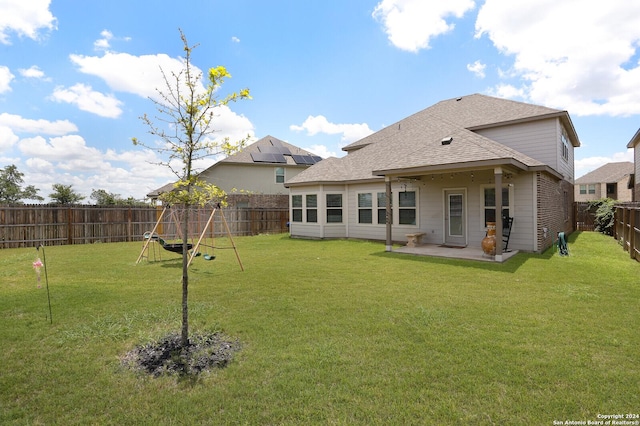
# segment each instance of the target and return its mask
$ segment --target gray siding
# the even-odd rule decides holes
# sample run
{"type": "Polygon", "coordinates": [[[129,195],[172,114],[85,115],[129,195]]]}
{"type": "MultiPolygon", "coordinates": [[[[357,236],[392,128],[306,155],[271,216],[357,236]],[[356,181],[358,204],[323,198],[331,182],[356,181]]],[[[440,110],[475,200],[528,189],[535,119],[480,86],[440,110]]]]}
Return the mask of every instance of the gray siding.
{"type": "MultiPolygon", "coordinates": [[[[463,190],[466,195],[466,219],[467,241],[469,246],[479,246],[486,233],[484,219],[484,188],[491,187],[494,177],[493,170],[449,174],[445,173],[425,176],[418,180],[403,182],[393,182],[392,187],[394,212],[393,217],[392,238],[394,242],[403,243],[407,241],[406,234],[419,231],[424,233],[423,242],[429,244],[444,244],[444,227],[445,191],[453,189],[463,190]],[[398,193],[404,190],[416,191],[418,210],[416,226],[398,225],[398,193]]],[[[319,203],[317,224],[291,223],[291,236],[310,238],[347,238],[386,241],[386,225],[377,223],[376,193],[385,191],[384,185],[379,183],[349,185],[343,192],[343,224],[326,224],[324,202],[319,203]],[[357,202],[359,193],[371,193],[373,197],[373,224],[358,224],[358,206],[357,202]]],[[[536,251],[536,224],[535,213],[536,197],[535,174],[524,173],[519,175],[511,175],[502,183],[508,188],[510,184],[511,215],[515,218],[509,245],[511,250],[536,251]]],[[[291,194],[318,194],[320,200],[324,200],[324,194],[337,191],[343,188],[326,188],[314,187],[292,189],[291,194]]]]}
{"type": "Polygon", "coordinates": [[[574,158],[573,147],[569,145],[569,156],[568,161],[562,158],[562,148],[560,136],[562,131],[562,126],[558,118],[554,118],[530,123],[524,123],[501,127],[478,130],[477,133],[505,145],[531,157],[549,166],[572,180],[574,175],[574,158]]]}
{"type": "MultiPolygon", "coordinates": [[[[276,168],[280,166],[272,164],[265,165],[261,164],[246,164],[220,163],[202,173],[202,178],[208,182],[212,183],[229,193],[234,189],[248,191],[255,193],[266,194],[287,194],[288,190],[283,183],[276,183],[276,168]]],[[[307,167],[294,167],[283,165],[285,168],[285,181],[293,177],[305,169],[307,167]]]]}

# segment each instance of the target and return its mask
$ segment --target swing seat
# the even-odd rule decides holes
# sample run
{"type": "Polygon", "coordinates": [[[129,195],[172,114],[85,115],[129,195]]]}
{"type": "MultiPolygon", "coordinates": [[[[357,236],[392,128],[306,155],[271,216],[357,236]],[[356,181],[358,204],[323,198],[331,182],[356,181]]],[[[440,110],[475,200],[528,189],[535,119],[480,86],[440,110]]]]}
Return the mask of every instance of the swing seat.
{"type": "Polygon", "coordinates": [[[213,260],[215,259],[215,255],[204,254],[203,259],[208,261],[213,260]]]}
{"type": "MultiPolygon", "coordinates": [[[[165,250],[170,251],[176,253],[180,253],[181,255],[183,248],[183,244],[181,243],[164,243],[166,244],[162,244],[162,246],[165,250]]],[[[193,248],[193,244],[189,243],[187,245],[187,250],[191,250],[193,248]]]]}

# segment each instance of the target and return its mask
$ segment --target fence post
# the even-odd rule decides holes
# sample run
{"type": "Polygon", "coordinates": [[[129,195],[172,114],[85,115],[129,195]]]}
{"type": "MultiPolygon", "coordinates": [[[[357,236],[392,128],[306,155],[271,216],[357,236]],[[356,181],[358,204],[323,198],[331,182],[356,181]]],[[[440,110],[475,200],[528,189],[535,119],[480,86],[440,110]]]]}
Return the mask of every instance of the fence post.
{"type": "Polygon", "coordinates": [[[69,245],[73,244],[72,227],[72,211],[70,205],[67,209],[68,213],[67,228],[67,242],[69,245]]]}
{"type": "Polygon", "coordinates": [[[631,258],[635,260],[635,213],[630,207],[629,210],[629,222],[630,226],[629,231],[629,253],[631,258]]]}

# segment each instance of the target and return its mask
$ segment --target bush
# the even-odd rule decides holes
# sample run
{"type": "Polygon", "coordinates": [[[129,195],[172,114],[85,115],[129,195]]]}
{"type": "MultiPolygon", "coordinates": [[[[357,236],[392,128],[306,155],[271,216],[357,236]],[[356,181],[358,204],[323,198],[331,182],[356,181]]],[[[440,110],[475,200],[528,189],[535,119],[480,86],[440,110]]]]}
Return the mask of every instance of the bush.
{"type": "Polygon", "coordinates": [[[590,203],[590,209],[595,207],[596,211],[594,222],[595,230],[604,234],[612,236],[613,234],[615,222],[614,217],[615,212],[614,208],[616,201],[609,198],[603,198],[603,199],[592,201],[590,203]]]}

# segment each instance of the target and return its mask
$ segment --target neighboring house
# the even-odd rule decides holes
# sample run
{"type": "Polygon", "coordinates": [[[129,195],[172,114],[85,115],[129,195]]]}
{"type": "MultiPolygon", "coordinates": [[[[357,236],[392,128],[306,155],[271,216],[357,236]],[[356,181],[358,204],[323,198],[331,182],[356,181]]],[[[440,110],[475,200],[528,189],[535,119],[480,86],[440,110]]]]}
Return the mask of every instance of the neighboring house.
{"type": "Polygon", "coordinates": [[[609,198],[624,202],[632,200],[632,191],[629,187],[629,180],[634,171],[634,164],[630,162],[617,162],[606,164],[597,169],[590,172],[575,180],[575,201],[581,202],[609,198]]]}
{"type": "MultiPolygon", "coordinates": [[[[247,146],[242,150],[219,161],[199,174],[199,178],[214,184],[229,194],[239,191],[262,195],[285,195],[289,192],[284,186],[285,181],[294,177],[299,173],[317,162],[321,161],[321,157],[271,136],[266,136],[247,146]]],[[[146,195],[153,200],[157,199],[160,194],[172,189],[173,184],[168,184],[146,195]]],[[[287,207],[286,198],[284,207],[287,207]]]]}
{"type": "Polygon", "coordinates": [[[630,180],[630,185],[633,189],[632,190],[632,201],[640,201],[640,127],[626,147],[634,149],[634,170],[630,180]]]}
{"type": "MultiPolygon", "coordinates": [[[[480,247],[488,222],[495,222],[500,230],[504,217],[514,217],[509,249],[539,253],[552,245],[558,232],[573,232],[572,214],[574,169],[574,150],[580,143],[569,114],[564,111],[476,94],[440,102],[343,148],[348,153],[344,157],[326,159],[287,181],[291,198],[291,236],[306,238],[353,238],[385,241],[389,251],[393,242],[407,242],[407,234],[424,233],[423,242],[440,245],[480,247]],[[387,207],[390,211],[390,222],[385,221],[387,207]],[[496,205],[502,206],[502,215],[496,213],[496,205]]],[[[502,248],[499,244],[495,260],[502,260],[502,248]]]]}

